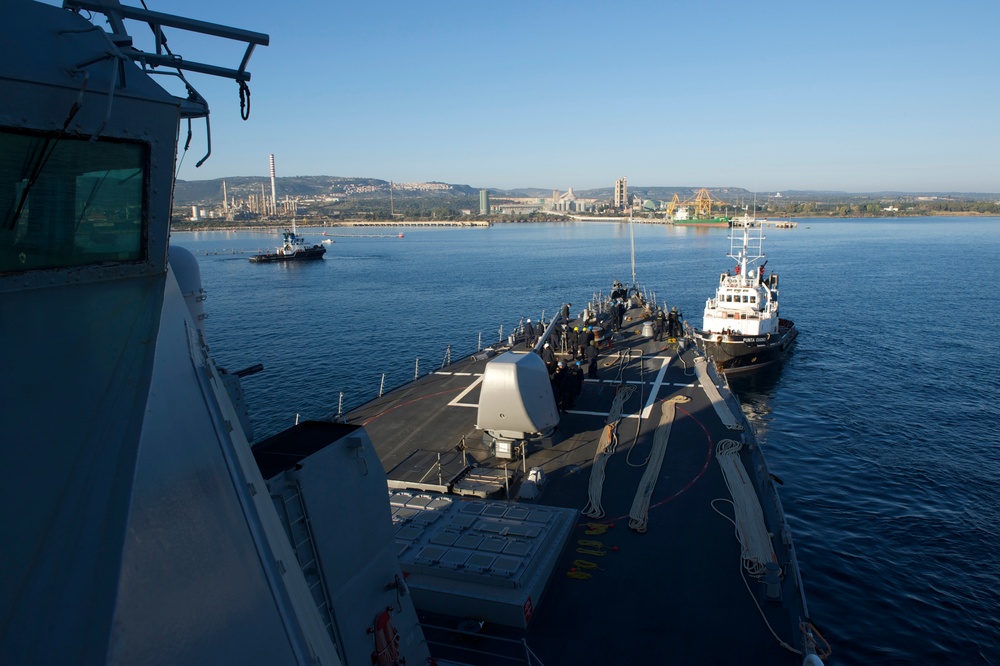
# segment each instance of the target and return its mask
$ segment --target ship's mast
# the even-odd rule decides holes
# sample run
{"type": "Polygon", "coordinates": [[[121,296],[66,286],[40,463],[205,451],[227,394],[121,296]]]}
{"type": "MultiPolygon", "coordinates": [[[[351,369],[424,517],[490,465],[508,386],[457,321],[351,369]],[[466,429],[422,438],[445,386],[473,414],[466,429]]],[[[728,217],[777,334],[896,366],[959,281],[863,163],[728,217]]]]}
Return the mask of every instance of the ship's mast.
{"type": "Polygon", "coordinates": [[[747,263],[747,258],[749,238],[749,229],[747,224],[744,224],[743,235],[743,246],[740,253],[741,261],[741,280],[743,284],[748,284],[747,263]]]}
{"type": "Polygon", "coordinates": [[[740,283],[745,286],[750,284],[748,269],[752,269],[765,256],[762,249],[763,233],[763,225],[759,225],[745,213],[741,220],[734,221],[730,237],[731,247],[728,256],[737,262],[739,271],[740,283]],[[737,223],[742,229],[742,239],[737,235],[735,231],[737,223]]]}
{"type": "Polygon", "coordinates": [[[637,286],[636,279],[635,258],[634,243],[634,236],[632,216],[630,212],[629,223],[631,254],[631,262],[632,284],[633,288],[637,286]]]}

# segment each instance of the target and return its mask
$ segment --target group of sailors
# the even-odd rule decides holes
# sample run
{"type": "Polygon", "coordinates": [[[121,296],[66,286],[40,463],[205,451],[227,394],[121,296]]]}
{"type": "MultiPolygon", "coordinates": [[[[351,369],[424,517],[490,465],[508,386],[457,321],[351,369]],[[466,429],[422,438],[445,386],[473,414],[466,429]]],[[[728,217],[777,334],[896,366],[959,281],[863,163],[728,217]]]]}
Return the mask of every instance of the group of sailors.
{"type": "Polygon", "coordinates": [[[662,341],[665,334],[667,339],[681,337],[682,331],[682,325],[681,320],[682,314],[678,312],[676,307],[671,307],[669,314],[665,314],[662,308],[659,308],[653,320],[654,341],[662,341]]]}
{"type": "MultiPolygon", "coordinates": [[[[584,327],[582,331],[572,330],[572,344],[568,345],[564,343],[560,353],[569,354],[571,362],[581,362],[586,361],[588,365],[587,372],[587,378],[597,378],[597,359],[599,354],[598,341],[595,336],[594,327],[584,327]]],[[[546,341],[539,354],[545,363],[551,378],[560,362],[551,343],[546,341]]],[[[571,338],[563,337],[564,341],[571,338]]]]}
{"type": "MultiPolygon", "coordinates": [[[[562,411],[571,409],[582,391],[584,380],[584,362],[587,366],[586,377],[597,379],[599,348],[598,334],[602,327],[589,323],[593,317],[589,311],[584,311],[575,323],[569,312],[571,304],[567,303],[562,308],[562,323],[554,329],[551,343],[548,339],[543,345],[539,353],[547,369],[558,408],[562,411]],[[558,359],[556,345],[559,354],[570,355],[568,360],[558,359]]],[[[545,331],[545,324],[541,321],[532,322],[530,318],[522,325],[526,346],[533,349],[545,331]]],[[[616,329],[620,327],[624,311],[624,306],[612,309],[611,323],[616,329]]]]}
{"type": "MultiPolygon", "coordinates": [[[[605,326],[616,332],[622,328],[629,301],[628,293],[620,283],[616,282],[614,298],[608,311],[609,317],[603,327],[590,323],[594,316],[589,310],[584,310],[576,324],[570,314],[571,303],[563,304],[561,312],[561,324],[553,330],[553,341],[546,340],[539,353],[546,366],[558,407],[562,411],[572,408],[583,387],[584,379],[583,362],[587,364],[587,378],[596,379],[599,351],[598,331],[605,330],[605,326]],[[559,353],[571,355],[568,361],[559,359],[554,344],[559,346],[559,353]]],[[[674,306],[666,314],[661,306],[653,317],[654,340],[660,341],[664,338],[680,338],[683,332],[682,315],[674,306]]],[[[522,326],[526,346],[531,350],[545,333],[545,323],[541,320],[533,322],[529,317],[522,326]]],[[[650,316],[649,305],[641,303],[646,309],[646,316],[650,316]]]]}
{"type": "Polygon", "coordinates": [[[584,380],[584,376],[581,361],[576,360],[569,363],[559,360],[550,376],[551,385],[558,409],[564,412],[573,408],[576,399],[582,391],[584,380]]]}
{"type": "MultiPolygon", "coordinates": [[[[550,353],[571,354],[572,360],[581,359],[587,360],[587,349],[592,346],[597,346],[600,341],[598,334],[603,328],[595,324],[572,325],[573,320],[564,313],[562,324],[555,328],[547,343],[555,347],[550,353]]],[[[542,321],[533,322],[529,317],[522,326],[526,347],[533,348],[544,334],[545,326],[542,321]]],[[[612,323],[617,331],[620,327],[621,317],[616,317],[612,312],[612,323]]],[[[580,317],[580,322],[589,322],[592,318],[586,310],[580,317]]],[[[544,359],[544,347],[542,353],[544,359]]]]}

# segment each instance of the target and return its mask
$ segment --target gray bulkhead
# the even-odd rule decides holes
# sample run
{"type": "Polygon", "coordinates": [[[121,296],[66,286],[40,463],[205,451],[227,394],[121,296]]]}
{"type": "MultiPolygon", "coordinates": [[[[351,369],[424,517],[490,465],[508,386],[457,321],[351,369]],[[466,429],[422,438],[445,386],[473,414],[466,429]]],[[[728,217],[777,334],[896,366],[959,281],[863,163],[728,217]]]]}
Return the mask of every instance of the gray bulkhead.
{"type": "MultiPolygon", "coordinates": [[[[350,596],[367,584],[378,602],[372,609],[341,600],[351,638],[335,646],[245,436],[222,375],[210,357],[197,311],[193,313],[167,263],[169,223],[179,121],[198,114],[191,101],[169,95],[128,57],[129,41],[67,10],[23,0],[8,2],[0,45],[0,307],[0,420],[5,428],[0,451],[8,476],[0,491],[5,542],[0,590],[0,663],[370,663],[371,637],[357,638],[356,623],[369,624],[389,603],[406,606],[386,584],[396,580],[392,543],[334,541],[333,550],[349,549],[353,557],[344,566],[371,561],[339,589],[350,596]]],[[[404,630],[405,648],[415,663],[423,661],[419,631],[404,630]]],[[[382,479],[378,497],[389,525],[384,473],[372,456],[368,477],[382,479]]],[[[333,480],[347,487],[363,473],[357,465],[345,467],[333,480]]]]}

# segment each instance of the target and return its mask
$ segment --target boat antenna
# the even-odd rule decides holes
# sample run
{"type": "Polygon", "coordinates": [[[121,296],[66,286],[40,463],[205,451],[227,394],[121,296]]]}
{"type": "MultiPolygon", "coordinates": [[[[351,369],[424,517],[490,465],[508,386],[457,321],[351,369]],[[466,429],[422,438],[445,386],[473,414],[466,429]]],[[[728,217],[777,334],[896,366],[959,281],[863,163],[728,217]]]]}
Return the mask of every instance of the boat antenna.
{"type": "Polygon", "coordinates": [[[631,261],[632,283],[633,287],[637,285],[636,278],[635,259],[634,238],[632,215],[630,211],[629,220],[630,241],[631,249],[631,261]]]}

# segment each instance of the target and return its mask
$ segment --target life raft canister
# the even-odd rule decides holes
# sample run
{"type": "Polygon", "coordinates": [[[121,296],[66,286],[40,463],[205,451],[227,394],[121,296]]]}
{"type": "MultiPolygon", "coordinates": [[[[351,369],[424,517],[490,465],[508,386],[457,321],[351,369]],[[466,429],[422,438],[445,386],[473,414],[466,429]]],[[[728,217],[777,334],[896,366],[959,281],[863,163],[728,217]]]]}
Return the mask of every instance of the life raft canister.
{"type": "Polygon", "coordinates": [[[400,666],[401,662],[399,652],[399,645],[400,639],[398,631],[394,627],[391,620],[392,605],[388,607],[376,616],[373,626],[368,628],[368,633],[374,634],[375,648],[371,656],[373,666],[400,666]]]}

